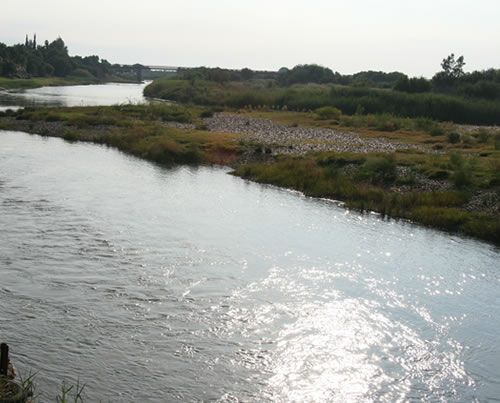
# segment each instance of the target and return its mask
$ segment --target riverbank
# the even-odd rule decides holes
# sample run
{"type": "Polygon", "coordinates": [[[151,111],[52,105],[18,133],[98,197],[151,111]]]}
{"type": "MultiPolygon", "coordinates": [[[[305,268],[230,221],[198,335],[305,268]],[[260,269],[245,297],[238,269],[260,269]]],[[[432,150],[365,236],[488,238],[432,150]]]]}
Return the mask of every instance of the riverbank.
{"type": "Polygon", "coordinates": [[[37,77],[24,79],[0,77],[0,90],[12,90],[31,89],[49,86],[85,85],[98,84],[110,82],[131,83],[136,81],[127,81],[127,80],[115,77],[106,80],[102,80],[85,77],[66,77],[62,78],[58,77],[37,77]]]}
{"type": "MultiPolygon", "coordinates": [[[[276,114],[275,119],[256,117],[254,112],[230,113],[213,113],[201,108],[160,104],[147,105],[127,105],[106,107],[52,108],[27,109],[5,114],[0,118],[0,128],[60,137],[70,141],[86,141],[109,145],[131,154],[163,164],[219,164],[232,166],[236,175],[259,182],[295,189],[309,196],[336,199],[345,202],[347,207],[365,211],[376,211],[385,216],[408,219],[432,227],[468,235],[500,245],[499,192],[499,153],[491,136],[485,142],[476,144],[448,143],[446,135],[436,136],[420,132],[416,133],[410,142],[398,141],[397,137],[405,138],[401,132],[388,133],[371,131],[357,133],[328,128],[329,122],[314,120],[319,126],[280,123],[285,117],[282,112],[276,114]]],[[[306,119],[306,115],[291,115],[286,118],[295,120],[306,119]]]]}

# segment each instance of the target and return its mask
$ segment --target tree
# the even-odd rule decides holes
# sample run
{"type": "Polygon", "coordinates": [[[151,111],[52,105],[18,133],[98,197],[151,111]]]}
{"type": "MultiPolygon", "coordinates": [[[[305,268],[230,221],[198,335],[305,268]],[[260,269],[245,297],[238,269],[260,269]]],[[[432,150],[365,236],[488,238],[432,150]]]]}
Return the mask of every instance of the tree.
{"type": "Polygon", "coordinates": [[[247,68],[243,68],[241,71],[241,78],[244,80],[249,80],[253,78],[254,74],[254,73],[251,69],[247,68]]]}
{"type": "Polygon", "coordinates": [[[460,56],[455,61],[455,56],[453,52],[449,56],[442,60],[441,66],[445,75],[451,78],[461,78],[464,74],[463,68],[466,64],[464,61],[464,56],[460,56]]]}
{"type": "Polygon", "coordinates": [[[289,85],[297,83],[325,83],[334,82],[335,76],[332,70],[315,64],[310,64],[308,65],[297,65],[291,70],[283,68],[279,70],[277,80],[280,85],[289,85]]]}
{"type": "Polygon", "coordinates": [[[396,83],[394,87],[395,90],[403,92],[410,92],[410,85],[408,76],[405,75],[399,79],[396,83]]]}

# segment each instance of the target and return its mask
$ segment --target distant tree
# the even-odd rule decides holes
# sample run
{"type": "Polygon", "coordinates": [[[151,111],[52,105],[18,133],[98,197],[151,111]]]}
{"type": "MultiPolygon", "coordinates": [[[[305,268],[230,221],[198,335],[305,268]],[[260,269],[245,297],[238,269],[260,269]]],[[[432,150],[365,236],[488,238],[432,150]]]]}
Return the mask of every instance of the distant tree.
{"type": "Polygon", "coordinates": [[[2,62],[1,71],[2,75],[7,76],[7,77],[10,76],[14,75],[16,72],[16,64],[14,63],[10,60],[5,60],[2,62]]]}
{"type": "Polygon", "coordinates": [[[362,71],[351,76],[351,83],[361,83],[367,86],[391,88],[395,86],[398,81],[399,80],[407,76],[405,74],[398,72],[394,72],[388,73],[380,71],[362,71]]]}
{"type": "Polygon", "coordinates": [[[443,73],[448,76],[452,78],[461,78],[464,74],[463,68],[465,65],[464,56],[461,56],[456,59],[453,53],[447,57],[443,59],[441,65],[443,73]]]}
{"type": "Polygon", "coordinates": [[[332,70],[315,64],[309,64],[307,65],[297,65],[291,71],[285,68],[279,69],[277,80],[280,85],[290,85],[296,83],[329,83],[335,81],[335,76],[332,70]]]}
{"type": "Polygon", "coordinates": [[[243,68],[241,71],[241,78],[244,80],[249,80],[253,78],[254,74],[254,73],[251,69],[247,68],[243,68]]]}
{"type": "Polygon", "coordinates": [[[208,73],[208,78],[212,81],[220,83],[223,83],[229,81],[229,75],[228,71],[220,68],[209,69],[211,70],[208,73]]]}
{"type": "Polygon", "coordinates": [[[46,50],[46,60],[49,64],[53,66],[55,75],[61,77],[68,75],[72,71],[73,67],[70,57],[69,57],[67,48],[63,40],[60,37],[55,40],[49,44],[46,50]]]}
{"type": "Polygon", "coordinates": [[[399,79],[394,87],[395,90],[403,92],[414,93],[418,93],[427,92],[431,90],[431,84],[428,80],[423,77],[417,77],[409,78],[405,75],[399,79]]]}
{"type": "Polygon", "coordinates": [[[396,83],[394,87],[395,90],[403,92],[409,92],[409,80],[408,76],[405,75],[399,79],[396,83]]]}
{"type": "Polygon", "coordinates": [[[432,83],[435,89],[439,91],[450,92],[456,87],[459,80],[465,77],[465,72],[464,74],[463,68],[465,64],[464,58],[465,57],[461,56],[456,59],[453,53],[443,59],[441,63],[442,71],[436,73],[432,79],[432,83]]]}

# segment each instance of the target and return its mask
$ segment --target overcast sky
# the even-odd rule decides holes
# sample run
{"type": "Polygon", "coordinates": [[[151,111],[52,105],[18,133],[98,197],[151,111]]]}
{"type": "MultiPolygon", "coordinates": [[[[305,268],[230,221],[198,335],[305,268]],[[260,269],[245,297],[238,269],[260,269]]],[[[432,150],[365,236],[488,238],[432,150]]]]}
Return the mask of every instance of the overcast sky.
{"type": "Polygon", "coordinates": [[[500,67],[500,0],[235,0],[1,0],[0,25],[0,41],[9,44],[23,42],[25,34],[36,32],[39,42],[62,36],[72,55],[96,54],[114,63],[136,63],[181,66],[217,66],[233,68],[272,69],[304,63],[318,63],[345,74],[365,70],[402,71],[408,74],[430,76],[440,69],[440,60],[452,52],[465,55],[466,70],[500,67]]]}

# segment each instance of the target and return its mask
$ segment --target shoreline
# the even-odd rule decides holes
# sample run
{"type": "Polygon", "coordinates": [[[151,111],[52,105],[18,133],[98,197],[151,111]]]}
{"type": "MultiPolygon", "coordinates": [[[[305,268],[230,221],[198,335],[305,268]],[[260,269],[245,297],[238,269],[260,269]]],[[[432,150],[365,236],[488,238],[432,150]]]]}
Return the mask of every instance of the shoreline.
{"type": "Polygon", "coordinates": [[[347,208],[363,212],[373,211],[384,217],[409,220],[417,224],[467,236],[500,245],[500,223],[498,217],[498,190],[494,185],[492,189],[461,190],[453,187],[449,178],[429,178],[419,171],[423,164],[436,163],[438,167],[448,163],[448,155],[436,154],[434,150],[410,149],[406,143],[395,151],[387,140],[373,143],[381,147],[359,151],[357,141],[364,139],[354,134],[343,133],[341,139],[354,139],[353,147],[340,152],[332,142],[332,148],[312,152],[299,144],[297,149],[285,147],[290,153],[281,153],[284,144],[267,143],[258,140],[272,127],[284,136],[300,133],[331,135],[331,131],[319,128],[293,127],[286,131],[285,126],[246,116],[236,118],[236,128],[230,125],[236,115],[229,115],[229,120],[221,121],[218,115],[202,118],[192,116],[200,111],[166,104],[153,106],[91,107],[31,109],[0,116],[0,129],[19,131],[44,136],[59,137],[69,141],[81,141],[108,145],[135,156],[164,165],[188,164],[193,165],[223,165],[231,167],[234,175],[260,183],[264,183],[301,192],[304,196],[340,201],[347,208]],[[249,133],[255,125],[263,128],[261,134],[249,133]],[[237,127],[244,128],[235,134],[237,127]]]}
{"type": "Polygon", "coordinates": [[[74,77],[61,78],[57,77],[36,77],[25,79],[0,77],[0,91],[13,91],[31,89],[46,87],[71,86],[74,85],[94,85],[110,83],[138,83],[135,81],[115,78],[109,80],[89,79],[74,77]]]}

